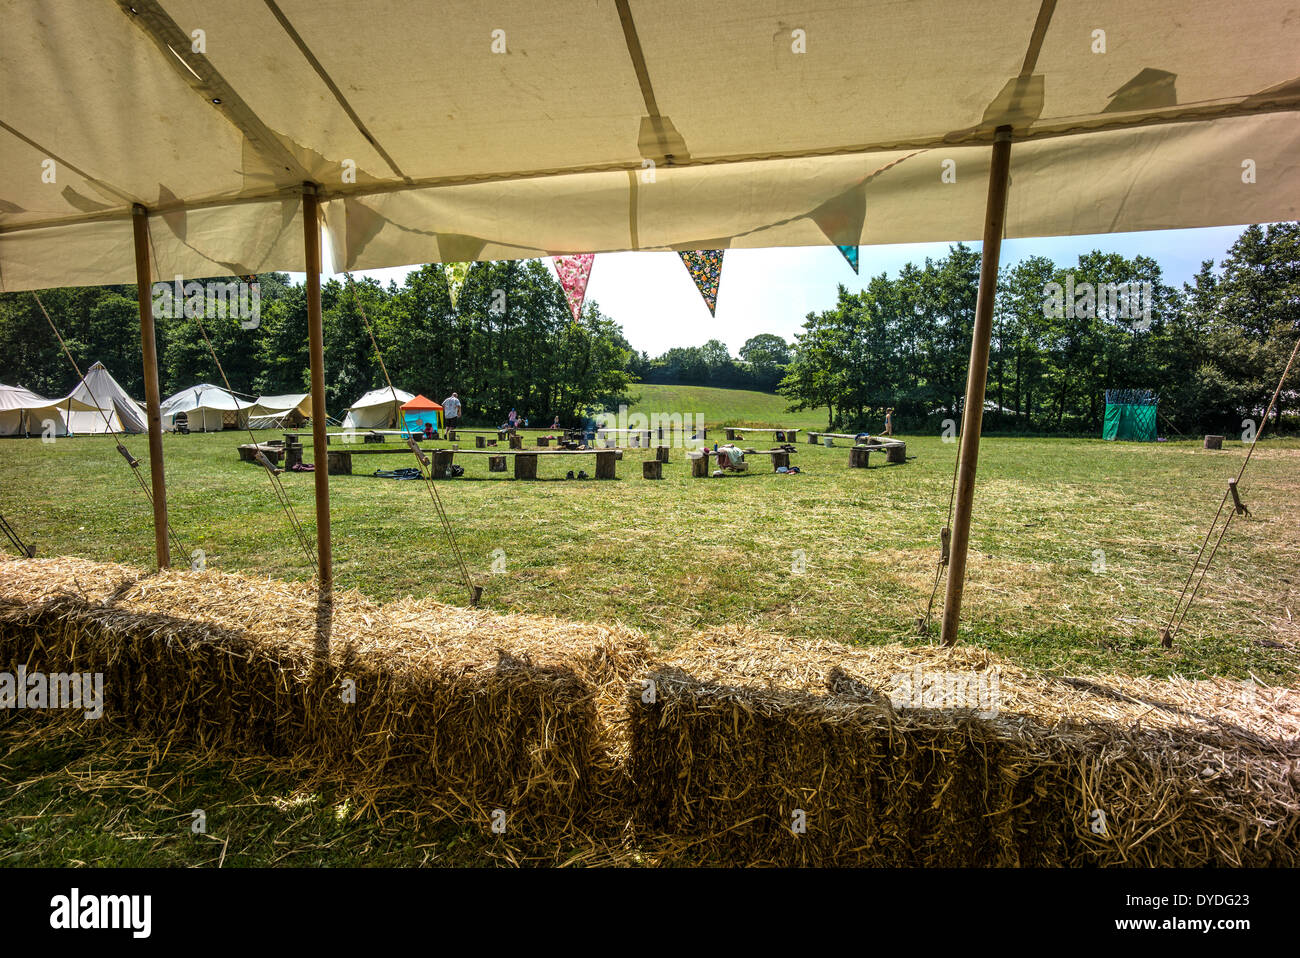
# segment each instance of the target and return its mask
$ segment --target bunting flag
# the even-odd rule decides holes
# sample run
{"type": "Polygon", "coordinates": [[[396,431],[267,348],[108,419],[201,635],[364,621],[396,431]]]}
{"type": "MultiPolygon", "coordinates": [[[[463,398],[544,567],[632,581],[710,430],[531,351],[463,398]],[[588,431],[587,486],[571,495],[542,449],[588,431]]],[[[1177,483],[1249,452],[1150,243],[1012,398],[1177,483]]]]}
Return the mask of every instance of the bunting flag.
{"type": "Polygon", "coordinates": [[[574,321],[577,322],[580,316],[590,275],[594,261],[594,254],[578,254],[567,256],[553,256],[553,264],[569,304],[574,321]]]}
{"type": "Polygon", "coordinates": [[[702,250],[704,251],[685,252],[679,251],[682,260],[704,299],[711,315],[715,315],[724,250],[702,250]]]}
{"type": "Polygon", "coordinates": [[[855,245],[841,245],[837,247],[844,256],[856,275],[859,271],[859,247],[855,245]]]}
{"type": "Polygon", "coordinates": [[[471,262],[454,262],[443,265],[446,273],[449,296],[453,309],[457,308],[458,299],[466,279],[471,262]]]}

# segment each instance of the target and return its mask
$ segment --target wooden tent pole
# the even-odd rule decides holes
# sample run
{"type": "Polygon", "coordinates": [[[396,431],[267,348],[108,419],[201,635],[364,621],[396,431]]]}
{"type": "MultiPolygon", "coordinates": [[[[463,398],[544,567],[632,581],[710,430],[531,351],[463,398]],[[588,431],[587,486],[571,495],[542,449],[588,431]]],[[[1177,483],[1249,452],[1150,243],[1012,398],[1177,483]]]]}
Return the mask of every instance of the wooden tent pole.
{"type": "Polygon", "coordinates": [[[151,490],[153,504],[156,559],[159,570],[170,566],[167,505],[162,442],[159,375],[157,361],[155,324],[152,310],[151,279],[148,240],[148,212],[142,205],[133,205],[133,227],[138,306],[140,319],[143,370],[146,400],[151,490]]]}
{"type": "Polygon", "coordinates": [[[332,616],[332,550],[331,546],[328,472],[327,417],[325,398],[325,374],[320,283],[321,261],[321,240],[319,220],[319,199],[316,184],[306,182],[303,187],[303,203],[305,266],[305,276],[310,357],[312,428],[314,451],[314,477],[318,563],[318,606],[316,650],[319,664],[328,660],[330,623],[332,616]]]}
{"type": "Polygon", "coordinates": [[[972,508],[986,388],[992,324],[1009,179],[1011,127],[1004,126],[997,129],[992,152],[981,255],[981,268],[960,440],[958,480],[941,634],[944,646],[955,646],[966,571],[972,508]]]}

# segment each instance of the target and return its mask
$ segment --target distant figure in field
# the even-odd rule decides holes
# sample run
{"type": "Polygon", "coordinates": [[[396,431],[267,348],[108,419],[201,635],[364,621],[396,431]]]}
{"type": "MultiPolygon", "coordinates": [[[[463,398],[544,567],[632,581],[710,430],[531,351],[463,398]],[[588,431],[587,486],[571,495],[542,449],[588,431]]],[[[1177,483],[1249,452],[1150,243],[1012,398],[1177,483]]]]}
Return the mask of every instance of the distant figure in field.
{"type": "Polygon", "coordinates": [[[884,423],[884,436],[893,436],[892,423],[892,418],[893,408],[891,407],[886,409],[884,423]]]}
{"type": "Polygon", "coordinates": [[[560,419],[557,413],[554,418],[553,422],[550,428],[553,430],[557,430],[561,429],[560,419]]]}
{"type": "Polygon", "coordinates": [[[518,428],[519,418],[516,409],[512,408],[508,414],[507,423],[508,428],[512,431],[518,428]]]}
{"type": "Polygon", "coordinates": [[[454,392],[447,398],[443,402],[445,428],[449,429],[453,429],[458,426],[461,410],[461,403],[456,392],[454,392]]]}

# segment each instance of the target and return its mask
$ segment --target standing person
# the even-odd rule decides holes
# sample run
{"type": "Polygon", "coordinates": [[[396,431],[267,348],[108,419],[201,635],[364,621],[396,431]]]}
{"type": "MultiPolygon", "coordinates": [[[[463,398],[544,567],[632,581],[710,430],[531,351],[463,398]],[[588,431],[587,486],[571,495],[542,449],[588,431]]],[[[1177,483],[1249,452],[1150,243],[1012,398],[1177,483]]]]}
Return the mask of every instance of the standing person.
{"type": "Polygon", "coordinates": [[[892,427],[892,419],[893,407],[886,408],[884,424],[884,436],[893,436],[892,427]]]}
{"type": "Polygon", "coordinates": [[[444,412],[445,428],[449,430],[456,428],[458,425],[461,412],[461,403],[456,392],[452,392],[450,396],[442,402],[444,412]]]}
{"type": "Polygon", "coordinates": [[[515,408],[512,408],[509,413],[507,421],[508,427],[511,432],[517,430],[519,417],[515,408]]]}
{"type": "Polygon", "coordinates": [[[559,430],[561,427],[560,422],[560,418],[557,413],[554,418],[553,422],[550,428],[553,430],[559,430]]]}

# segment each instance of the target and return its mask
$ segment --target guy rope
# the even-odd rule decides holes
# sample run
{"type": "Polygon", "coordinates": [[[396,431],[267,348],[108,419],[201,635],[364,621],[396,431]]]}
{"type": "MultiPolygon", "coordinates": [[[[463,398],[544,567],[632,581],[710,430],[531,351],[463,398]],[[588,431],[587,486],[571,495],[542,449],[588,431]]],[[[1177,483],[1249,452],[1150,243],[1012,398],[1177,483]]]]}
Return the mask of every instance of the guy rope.
{"type": "MultiPolygon", "coordinates": [[[[437,515],[467,590],[470,606],[478,606],[483,587],[474,584],[470,573],[457,544],[452,526],[438,493],[429,459],[419,447],[415,439],[408,434],[407,442],[418,462],[437,515]]],[[[360,317],[367,332],[383,375],[393,397],[395,407],[401,409],[395,388],[388,373],[374,333],[366,315],[355,281],[350,273],[345,272],[360,317]]]]}
{"type": "Polygon", "coordinates": [[[1192,602],[1203,585],[1205,578],[1229,527],[1237,515],[1250,515],[1249,510],[1240,497],[1239,484],[1280,396],[1283,387],[1300,347],[1299,337],[1283,371],[1259,429],[1249,446],[1247,454],[1236,476],[1229,480],[1216,513],[1202,541],[1199,551],[1168,621],[1160,633],[1162,647],[1172,648],[1173,638],[1182,626],[1192,602]],[[1207,558],[1205,551],[1217,526],[1218,534],[1207,558]],[[1229,498],[1233,501],[1224,517],[1229,498]],[[1192,587],[1193,577],[1196,581],[1192,587]]]}
{"type": "MultiPolygon", "coordinates": [[[[154,500],[149,484],[145,482],[139,471],[140,462],[129,451],[122,441],[123,437],[113,426],[111,421],[87,382],[67,345],[43,304],[37,292],[33,290],[32,295],[59,343],[63,352],[77,375],[79,382],[84,383],[92,399],[104,420],[106,428],[112,433],[116,442],[116,448],[131,468],[133,475],[152,508],[154,500]]],[[[178,555],[187,555],[168,520],[166,532],[178,555]]]]}

